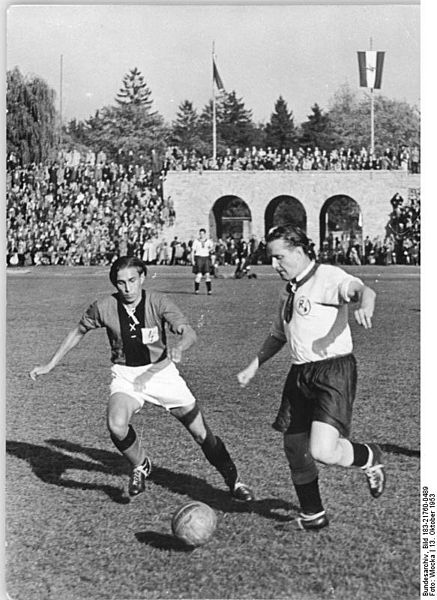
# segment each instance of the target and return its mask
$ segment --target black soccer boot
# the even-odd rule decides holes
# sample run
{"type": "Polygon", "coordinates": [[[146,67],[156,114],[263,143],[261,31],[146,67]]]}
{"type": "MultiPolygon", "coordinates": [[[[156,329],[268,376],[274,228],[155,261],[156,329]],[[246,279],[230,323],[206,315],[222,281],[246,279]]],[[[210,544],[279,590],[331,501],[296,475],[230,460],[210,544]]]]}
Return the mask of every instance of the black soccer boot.
{"type": "Polygon", "coordinates": [[[135,496],[145,491],[145,482],[147,478],[150,474],[152,469],[152,465],[150,460],[147,456],[143,463],[138,466],[133,468],[129,481],[128,491],[130,496],[135,496]]]}
{"type": "Polygon", "coordinates": [[[367,479],[367,481],[371,495],[375,498],[381,496],[385,489],[386,477],[383,464],[382,463],[382,451],[377,444],[370,443],[365,445],[371,450],[373,455],[371,465],[362,467],[367,479]]]}
{"type": "Polygon", "coordinates": [[[315,514],[310,514],[300,513],[298,517],[293,520],[293,525],[295,529],[310,531],[319,530],[329,525],[329,521],[324,510],[320,512],[315,514]]]}

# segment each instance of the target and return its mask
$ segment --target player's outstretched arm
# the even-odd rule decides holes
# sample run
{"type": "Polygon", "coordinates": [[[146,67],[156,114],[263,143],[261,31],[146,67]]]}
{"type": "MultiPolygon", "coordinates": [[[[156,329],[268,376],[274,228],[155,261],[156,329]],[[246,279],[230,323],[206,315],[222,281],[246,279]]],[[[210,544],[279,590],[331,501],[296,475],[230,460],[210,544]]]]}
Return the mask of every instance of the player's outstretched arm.
{"type": "Polygon", "coordinates": [[[34,367],[30,373],[30,377],[34,380],[36,380],[37,376],[44,375],[50,372],[70,350],[76,346],[82,339],[86,332],[82,332],[78,325],[77,327],[70,331],[64,339],[48,363],[44,365],[34,367]]]}
{"type": "Polygon", "coordinates": [[[357,323],[367,329],[372,328],[372,319],[375,307],[376,293],[370,288],[358,282],[352,282],[349,286],[348,293],[350,300],[358,302],[358,305],[354,312],[354,316],[357,323]]]}
{"type": "Polygon", "coordinates": [[[241,387],[246,387],[254,377],[259,367],[259,361],[257,356],[248,366],[237,374],[237,378],[239,383],[241,387]]]}
{"type": "Polygon", "coordinates": [[[192,327],[187,324],[179,326],[176,332],[180,337],[180,339],[176,345],[169,350],[169,357],[173,362],[177,363],[181,362],[182,357],[182,353],[187,350],[196,342],[197,338],[196,334],[192,327]]]}
{"type": "Polygon", "coordinates": [[[238,373],[237,378],[241,387],[245,387],[255,375],[260,365],[276,354],[285,344],[285,340],[280,339],[270,334],[266,339],[256,357],[245,369],[238,373]]]}

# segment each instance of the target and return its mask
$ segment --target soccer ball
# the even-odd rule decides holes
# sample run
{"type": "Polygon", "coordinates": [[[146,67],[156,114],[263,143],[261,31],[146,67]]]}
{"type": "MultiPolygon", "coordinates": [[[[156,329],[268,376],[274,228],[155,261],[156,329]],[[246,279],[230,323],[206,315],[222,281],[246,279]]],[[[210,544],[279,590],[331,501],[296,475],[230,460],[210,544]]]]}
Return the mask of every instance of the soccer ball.
{"type": "Polygon", "coordinates": [[[216,528],[217,522],[217,517],[213,509],[204,503],[196,501],[192,501],[179,508],[173,515],[171,523],[172,531],[175,536],[189,546],[201,546],[210,540],[216,528]]]}

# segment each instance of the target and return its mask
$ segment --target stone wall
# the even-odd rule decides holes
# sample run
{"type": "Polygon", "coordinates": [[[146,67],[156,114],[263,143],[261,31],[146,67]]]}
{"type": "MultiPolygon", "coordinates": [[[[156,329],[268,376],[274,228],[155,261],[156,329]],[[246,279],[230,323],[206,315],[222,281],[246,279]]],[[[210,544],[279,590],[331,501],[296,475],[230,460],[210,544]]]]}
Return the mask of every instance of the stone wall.
{"type": "Polygon", "coordinates": [[[307,223],[307,234],[318,246],[320,234],[320,217],[323,208],[328,199],[338,195],[347,195],[359,204],[362,216],[363,240],[368,234],[372,239],[376,236],[384,237],[388,216],[392,209],[390,200],[397,193],[407,200],[410,188],[420,188],[420,176],[403,171],[354,171],[326,172],[250,171],[207,171],[201,172],[169,171],[164,184],[164,197],[170,196],[174,204],[176,217],[173,225],[164,231],[164,236],[170,241],[175,235],[182,241],[187,241],[196,236],[199,228],[204,227],[213,239],[217,238],[217,231],[213,208],[216,202],[224,196],[235,196],[242,199],[250,209],[251,221],[248,225],[250,234],[260,239],[265,235],[265,219],[267,206],[274,198],[284,195],[291,196],[300,201],[306,211],[307,223]]]}

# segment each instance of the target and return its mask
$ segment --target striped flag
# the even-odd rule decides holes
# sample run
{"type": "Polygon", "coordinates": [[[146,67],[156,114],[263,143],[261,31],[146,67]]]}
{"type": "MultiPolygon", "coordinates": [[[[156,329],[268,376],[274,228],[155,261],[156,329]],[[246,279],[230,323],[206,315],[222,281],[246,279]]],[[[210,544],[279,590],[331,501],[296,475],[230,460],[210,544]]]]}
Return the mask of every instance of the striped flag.
{"type": "Polygon", "coordinates": [[[360,80],[360,87],[365,87],[373,89],[380,89],[381,85],[383,65],[385,52],[373,51],[359,51],[358,54],[359,72],[360,80]]]}
{"type": "Polygon", "coordinates": [[[224,86],[221,78],[218,72],[218,70],[216,66],[214,58],[213,59],[213,77],[214,81],[216,84],[218,89],[220,90],[224,90],[224,86]]]}

